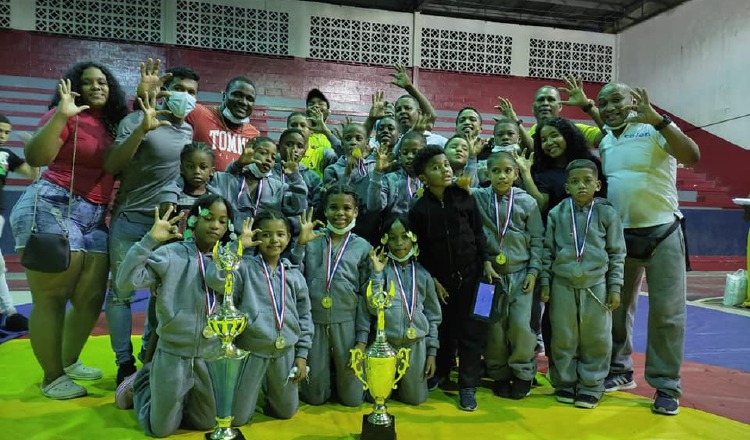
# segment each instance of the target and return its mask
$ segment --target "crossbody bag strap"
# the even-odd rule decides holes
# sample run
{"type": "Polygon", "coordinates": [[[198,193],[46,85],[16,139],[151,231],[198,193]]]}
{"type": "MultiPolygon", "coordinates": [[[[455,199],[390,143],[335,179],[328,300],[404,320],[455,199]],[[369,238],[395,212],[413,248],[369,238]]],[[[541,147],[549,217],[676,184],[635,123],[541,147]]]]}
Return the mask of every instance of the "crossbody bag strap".
{"type": "MultiPolygon", "coordinates": [[[[68,234],[68,224],[70,220],[72,203],[74,179],[75,165],[77,149],[77,137],[79,117],[76,114],[74,133],[74,141],[70,183],[69,194],[67,218],[63,225],[61,225],[66,237],[68,234]]],[[[35,194],[34,208],[32,218],[32,227],[31,232],[33,233],[37,232],[36,216],[38,205],[38,188],[37,186],[35,194]]],[[[37,185],[42,178],[41,177],[37,180],[37,185]]]]}

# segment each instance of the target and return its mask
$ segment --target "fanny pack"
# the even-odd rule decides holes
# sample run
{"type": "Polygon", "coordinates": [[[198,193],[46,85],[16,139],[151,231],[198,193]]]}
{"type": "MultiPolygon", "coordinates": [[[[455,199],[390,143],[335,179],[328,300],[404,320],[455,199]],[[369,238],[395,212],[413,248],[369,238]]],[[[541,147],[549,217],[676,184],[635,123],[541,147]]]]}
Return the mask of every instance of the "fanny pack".
{"type": "Polygon", "coordinates": [[[662,235],[655,237],[634,234],[626,229],[624,231],[624,235],[628,257],[643,260],[650,258],[654,253],[659,244],[672,234],[680,225],[680,220],[676,219],[666,231],[662,235]]]}

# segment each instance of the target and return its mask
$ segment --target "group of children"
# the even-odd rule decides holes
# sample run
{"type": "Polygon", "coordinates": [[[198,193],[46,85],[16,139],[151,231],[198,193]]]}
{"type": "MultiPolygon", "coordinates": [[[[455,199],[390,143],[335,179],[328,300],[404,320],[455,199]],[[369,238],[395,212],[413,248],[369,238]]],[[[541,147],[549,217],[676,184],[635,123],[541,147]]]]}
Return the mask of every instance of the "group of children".
{"type": "MultiPolygon", "coordinates": [[[[536,371],[536,335],[530,326],[535,287],[552,305],[551,377],[557,401],[594,409],[602,395],[609,364],[611,311],[619,302],[625,248],[617,213],[606,200],[593,197],[601,184],[596,165],[586,159],[569,163],[565,188],[570,197],[550,212],[546,232],[536,200],[517,185],[516,145],[519,137],[516,123],[502,118],[495,127],[497,145],[485,145],[469,134],[456,134],[443,146],[429,145],[419,126],[400,134],[396,119],[386,115],[376,123],[374,140],[364,125],[346,122],[340,132],[342,155],[333,163],[319,150],[317,161],[309,161],[310,117],[295,112],[277,143],[263,136],[252,139],[225,172],[215,170],[212,148],[196,141],[186,145],[180,157],[180,178],[163,188],[150,231],[128,250],[114,281],[119,289],[152,288],[158,341],[146,367],[124,380],[117,389],[117,404],[125,409],[133,405],[146,432],[157,437],[171,434],[181,425],[204,430],[211,429],[216,406],[204,357],[218,342],[206,329],[206,318],[222,300],[225,275],[210,259],[214,244],[236,240],[246,250],[236,274],[234,294],[238,308],[248,315],[248,327],[235,344],[251,353],[241,372],[233,410],[236,426],[250,422],[261,394],[266,413],[282,419],[294,416],[301,400],[315,406],[334,399],[346,406],[362,405],[365,394],[350,365],[350,349],[364,350],[376,312],[365,296],[368,285],[384,289],[393,284],[397,292],[386,314],[386,333],[392,345],[411,348],[409,369],[394,398],[415,405],[426,401],[429,390],[446,383],[458,357],[459,409],[476,410],[476,390],[484,373],[494,380],[494,393],[514,400],[528,396],[536,371]],[[479,320],[474,311],[481,282],[494,286],[491,314],[479,320]]],[[[459,112],[459,119],[476,114],[470,107],[459,112]]]]}

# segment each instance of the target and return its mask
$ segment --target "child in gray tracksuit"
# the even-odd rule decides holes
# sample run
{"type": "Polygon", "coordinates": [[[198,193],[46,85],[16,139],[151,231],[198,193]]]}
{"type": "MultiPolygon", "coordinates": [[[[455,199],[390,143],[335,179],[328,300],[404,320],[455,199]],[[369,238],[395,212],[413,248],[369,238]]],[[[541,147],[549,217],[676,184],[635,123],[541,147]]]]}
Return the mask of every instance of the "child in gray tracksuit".
{"type": "Polygon", "coordinates": [[[313,344],[307,360],[310,367],[309,382],[302,383],[300,390],[301,399],[310,405],[319,405],[328,401],[332,394],[331,379],[331,365],[333,361],[337,395],[341,403],[346,406],[359,406],[363,401],[363,386],[349,366],[351,348],[364,349],[369,336],[370,316],[366,309],[365,295],[370,273],[369,253],[371,246],[367,241],[352,232],[357,214],[358,199],[353,189],[347,186],[335,185],[324,192],[322,203],[329,223],[323,233],[312,234],[312,214],[308,212],[302,222],[297,244],[292,252],[292,261],[303,261],[303,271],[309,290],[314,328],[313,344]]]}
{"type": "Polygon", "coordinates": [[[544,270],[541,276],[542,299],[550,302],[552,333],[552,360],[551,377],[557,400],[562,403],[573,403],[578,407],[591,409],[597,406],[604,390],[603,382],[608,373],[611,353],[611,311],[619,305],[623,278],[626,249],[618,213],[607,200],[593,197],[601,185],[596,165],[588,159],[573,160],[567,167],[565,189],[570,196],[550,211],[544,244],[544,270]]]}
{"type": "MultiPolygon", "coordinates": [[[[397,385],[396,398],[402,402],[415,405],[425,402],[428,396],[427,380],[434,375],[436,366],[435,359],[439,345],[438,334],[438,327],[442,319],[442,313],[432,277],[416,260],[418,253],[415,234],[410,230],[406,215],[395,218],[385,225],[382,242],[386,244],[387,252],[381,249],[371,251],[371,259],[373,270],[371,277],[373,292],[389,291],[392,284],[395,288],[395,294],[389,307],[385,309],[385,331],[388,342],[395,348],[410,348],[409,365],[405,375],[397,385]]],[[[368,310],[372,315],[377,316],[377,309],[371,302],[367,301],[368,310]]]]}
{"type": "MultiPolygon", "coordinates": [[[[313,327],[307,286],[301,272],[287,260],[280,257],[292,237],[290,221],[279,211],[263,211],[254,218],[254,225],[259,231],[254,237],[257,241],[257,255],[245,255],[235,277],[234,294],[238,299],[237,308],[249,315],[247,329],[236,338],[236,347],[250,351],[249,356],[241,371],[236,389],[233,411],[235,427],[249,423],[253,417],[261,386],[264,385],[266,414],[281,419],[288,419],[295,415],[299,406],[298,383],[306,377],[307,356],[312,344],[313,327]]],[[[226,274],[218,272],[214,265],[208,272],[209,285],[217,289],[223,289],[226,274]]]]}
{"type": "Polygon", "coordinates": [[[207,324],[206,318],[216,300],[215,292],[204,288],[205,269],[212,265],[208,256],[217,240],[209,231],[221,235],[221,241],[228,241],[230,233],[227,226],[232,220],[231,205],[222,197],[210,194],[200,197],[190,210],[194,231],[193,239],[162,244],[181,236],[177,227],[180,216],[171,218],[172,208],[155,220],[150,232],[129,249],[117,273],[116,284],[121,289],[151,288],[155,296],[158,340],[152,360],[136,373],[125,379],[117,389],[117,405],[124,409],[134,406],[140,424],[148,435],[158,437],[170,436],[184,423],[199,431],[212,429],[215,423],[216,407],[205,357],[221,345],[217,338],[205,338],[202,333],[207,324]],[[121,399],[127,394],[126,403],[121,399]]]}
{"type": "Polygon", "coordinates": [[[476,200],[481,215],[490,261],[485,262],[485,274],[494,280],[497,305],[493,314],[485,352],[486,372],[495,382],[493,391],[500,397],[522,399],[529,394],[536,367],[535,352],[536,336],[529,324],[531,318],[534,284],[542,266],[541,258],[543,245],[544,227],[536,200],[523,190],[512,186],[519,173],[512,155],[506,152],[496,152],[487,159],[487,169],[490,179],[491,187],[475,189],[472,193],[476,200]]]}

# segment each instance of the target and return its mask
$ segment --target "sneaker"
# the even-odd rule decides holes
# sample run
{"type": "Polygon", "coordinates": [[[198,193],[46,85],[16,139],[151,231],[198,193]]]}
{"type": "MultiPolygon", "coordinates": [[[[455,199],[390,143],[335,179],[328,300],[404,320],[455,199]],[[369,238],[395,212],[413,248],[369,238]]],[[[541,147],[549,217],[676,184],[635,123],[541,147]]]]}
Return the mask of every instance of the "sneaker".
{"type": "Polygon", "coordinates": [[[19,313],[15,313],[11,315],[0,315],[5,319],[0,319],[0,329],[2,329],[13,332],[23,332],[28,331],[28,327],[29,323],[27,318],[19,313]]]}
{"type": "Polygon", "coordinates": [[[511,392],[511,398],[515,400],[519,400],[524,398],[530,395],[531,385],[532,381],[528,380],[523,380],[516,378],[512,381],[511,392]]]}
{"type": "Polygon", "coordinates": [[[78,361],[73,364],[69,366],[64,368],[64,372],[72,379],[81,380],[87,380],[91,381],[101,379],[103,375],[101,370],[96,368],[84,366],[81,361],[78,361]]]}
{"type": "Polygon", "coordinates": [[[576,407],[588,409],[593,409],[597,406],[599,402],[599,398],[595,396],[588,394],[581,394],[576,395],[574,403],[576,407]]]}
{"type": "Polygon", "coordinates": [[[507,380],[496,380],[493,385],[492,389],[494,394],[499,397],[506,398],[511,398],[511,381],[507,380]]]}
{"type": "Polygon", "coordinates": [[[573,404],[576,399],[576,395],[572,392],[565,389],[556,389],[554,393],[556,400],[561,403],[568,404],[573,404]]]}
{"type": "Polygon", "coordinates": [[[65,374],[45,386],[40,386],[41,394],[48,398],[56,400],[65,400],[85,396],[87,392],[86,388],[73,382],[69,376],[65,374]]]}
{"type": "Polygon", "coordinates": [[[135,365],[134,361],[130,361],[119,365],[116,378],[116,382],[118,386],[128,377],[132,375],[137,371],[135,365]]]}
{"type": "Polygon", "coordinates": [[[627,373],[612,374],[608,375],[604,382],[605,392],[611,392],[624,390],[628,390],[636,388],[636,383],[633,378],[633,372],[627,373]]]}
{"type": "Polygon", "coordinates": [[[475,411],[478,407],[476,399],[476,388],[472,387],[468,387],[464,388],[460,388],[459,393],[459,409],[466,411],[475,411]]]}
{"type": "Polygon", "coordinates": [[[133,386],[137,373],[134,373],[124,379],[118,386],[116,390],[115,397],[115,402],[117,407],[121,409],[133,409],[133,395],[134,393],[133,386]]]}
{"type": "Polygon", "coordinates": [[[667,393],[661,390],[657,390],[654,398],[654,402],[652,406],[652,412],[660,414],[669,415],[675,415],[679,414],[679,400],[667,393]]]}

